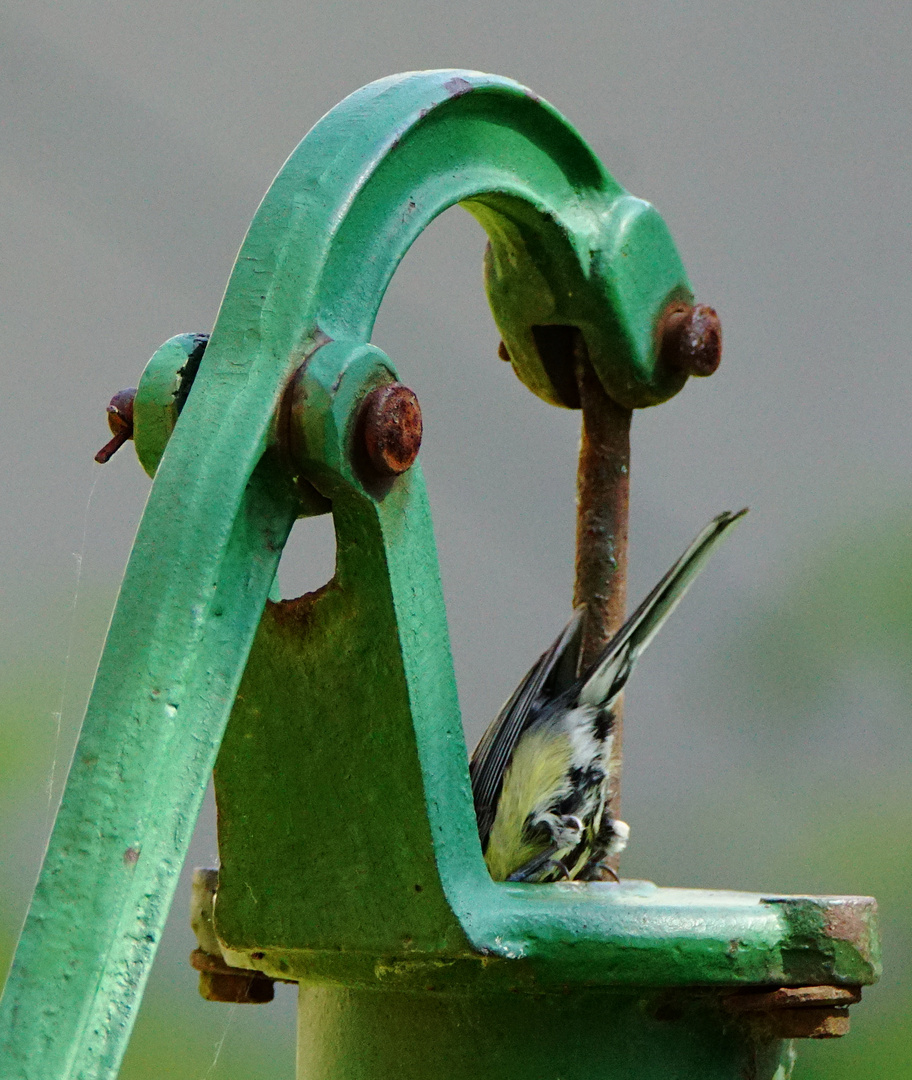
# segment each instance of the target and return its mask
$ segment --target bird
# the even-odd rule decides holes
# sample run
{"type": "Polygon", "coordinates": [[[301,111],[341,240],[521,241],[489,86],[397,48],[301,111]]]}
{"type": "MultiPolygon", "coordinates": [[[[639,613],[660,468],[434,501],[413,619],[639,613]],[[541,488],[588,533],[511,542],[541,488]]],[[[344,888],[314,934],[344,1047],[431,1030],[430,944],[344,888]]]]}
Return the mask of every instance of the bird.
{"type": "Polygon", "coordinates": [[[629,825],[610,816],[606,809],[613,784],[611,757],[618,699],[641,654],[677,606],[719,542],[748,510],[717,515],[699,534],[593,661],[580,672],[580,654],[586,607],[577,608],[564,629],[523,678],[481,738],[471,758],[469,771],[482,851],[491,878],[496,881],[540,883],[564,880],[603,880],[606,872],[618,880],[605,861],[624,850],[629,837],[629,825]]]}

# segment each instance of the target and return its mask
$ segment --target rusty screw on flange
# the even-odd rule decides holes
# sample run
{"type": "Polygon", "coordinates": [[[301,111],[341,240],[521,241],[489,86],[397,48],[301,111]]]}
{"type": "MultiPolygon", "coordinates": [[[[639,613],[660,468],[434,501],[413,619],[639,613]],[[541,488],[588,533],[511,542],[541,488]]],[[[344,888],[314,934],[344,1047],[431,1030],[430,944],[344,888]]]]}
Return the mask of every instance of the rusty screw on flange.
{"type": "Polygon", "coordinates": [[[136,393],[135,387],[120,391],[114,395],[107,407],[108,423],[114,437],[95,455],[95,461],[102,464],[107,462],[125,442],[133,438],[133,423],[134,401],[136,393]]]}
{"type": "Polygon", "coordinates": [[[264,1004],[274,1000],[274,980],[259,971],[233,968],[226,964],[222,958],[213,956],[199,948],[190,954],[190,965],[200,972],[199,992],[206,1001],[242,1004],[264,1004]]]}
{"type": "Polygon", "coordinates": [[[693,307],[677,306],[671,308],[664,316],[660,328],[660,360],[668,366],[689,375],[704,377],[711,375],[717,370],[721,359],[721,326],[716,310],[706,305],[698,305],[693,307]]]}
{"type": "Polygon", "coordinates": [[[841,1037],[849,1031],[848,1007],[861,999],[861,987],[814,986],[810,987],[786,987],[764,992],[743,992],[732,995],[723,1002],[728,1011],[740,1014],[760,1030],[777,1038],[788,1039],[802,1038],[825,1039],[841,1037]]]}
{"type": "Polygon", "coordinates": [[[421,443],[423,427],[420,407],[414,391],[399,383],[392,383],[375,389],[368,394],[361,409],[359,425],[368,462],[372,470],[378,475],[384,477],[398,476],[407,471],[416,459],[421,443]]]}
{"type": "MultiPolygon", "coordinates": [[[[270,1002],[274,996],[274,980],[258,970],[231,967],[226,961],[214,927],[214,909],[219,873],[215,868],[195,868],[193,876],[191,898],[190,922],[199,946],[191,953],[190,964],[200,973],[199,988],[201,996],[206,1000],[218,1002],[260,1004],[270,1002]]],[[[262,959],[263,953],[254,953],[251,958],[262,959]]]]}

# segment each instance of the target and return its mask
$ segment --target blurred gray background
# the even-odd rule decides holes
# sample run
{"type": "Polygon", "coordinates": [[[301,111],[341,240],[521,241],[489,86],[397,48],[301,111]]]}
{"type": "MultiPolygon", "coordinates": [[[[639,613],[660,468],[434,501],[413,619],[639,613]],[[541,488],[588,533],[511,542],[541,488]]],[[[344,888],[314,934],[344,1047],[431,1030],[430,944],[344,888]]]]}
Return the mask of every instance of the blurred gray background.
{"type": "MultiPolygon", "coordinates": [[[[365,82],[400,70],[463,66],[516,77],[552,102],[571,119],[624,186],[655,203],[670,225],[700,300],[718,307],[726,343],[720,372],[634,420],[630,601],[637,600],[709,516],[747,504],[752,511],[643,663],[628,695],[623,814],[634,830],[623,872],[668,884],[878,894],[884,911],[887,976],[857,1011],[854,1033],[840,1043],[802,1048],[796,1077],[912,1077],[912,1046],[904,1031],[909,1006],[910,766],[912,487],[909,476],[910,194],[912,8],[906,3],[555,2],[383,3],[121,3],[33,0],[2,6],[0,209],[0,411],[0,591],[0,959],[8,958],[38,867],[114,597],[149,485],[129,447],[102,469],[91,458],[108,437],[103,410],[113,391],[136,383],[147,357],[172,333],[211,329],[235,254],[262,193],[296,143],[325,110],[365,82]]],[[[570,611],[577,415],[541,404],[496,360],[497,337],[481,290],[482,231],[457,208],[439,218],[411,251],[388,292],[374,336],[420,396],[427,430],[421,457],[430,488],[467,731],[473,740],[570,611]]],[[[263,1010],[211,1005],[196,997],[182,887],[123,1075],[253,1079],[293,1075],[293,995],[263,1010]]],[[[320,584],[332,573],[332,542],[327,520],[299,522],[281,568],[286,596],[320,584]]],[[[190,861],[215,859],[211,809],[206,809],[190,861]]]]}

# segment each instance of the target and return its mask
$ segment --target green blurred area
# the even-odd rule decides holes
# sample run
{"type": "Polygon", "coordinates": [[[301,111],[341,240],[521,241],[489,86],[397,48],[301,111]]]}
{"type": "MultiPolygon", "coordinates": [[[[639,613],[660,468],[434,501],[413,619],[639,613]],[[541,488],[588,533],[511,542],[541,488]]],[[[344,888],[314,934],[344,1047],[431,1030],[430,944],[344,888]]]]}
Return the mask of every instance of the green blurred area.
{"type": "Polygon", "coordinates": [[[725,759],[689,799],[678,796],[672,808],[654,801],[650,813],[675,819],[674,832],[649,820],[636,822],[651,842],[631,850],[624,873],[655,877],[659,866],[663,883],[779,892],[874,895],[879,901],[885,976],[852,1011],[852,1031],[844,1040],[799,1043],[795,1080],[899,1080],[912,1076],[912,992],[908,979],[912,947],[907,898],[912,888],[912,858],[907,840],[912,833],[912,707],[912,512],[905,509],[845,529],[782,570],[779,580],[757,590],[757,607],[743,614],[682,698],[706,742],[706,753],[725,759]]]}
{"type": "MultiPolygon", "coordinates": [[[[795,892],[875,894],[881,904],[885,977],[853,1011],[852,1032],[847,1039],[800,1044],[796,1080],[901,1080],[912,1075],[912,994],[908,978],[912,940],[906,901],[912,882],[908,841],[912,816],[910,786],[912,663],[912,512],[903,510],[846,530],[815,551],[808,551],[726,631],[724,641],[697,660],[682,691],[681,704],[719,758],[709,758],[702,781],[689,795],[656,783],[624,867],[627,876],[654,876],[660,883],[795,892]]],[[[0,815],[0,963],[7,965],[32,884],[113,600],[113,589],[96,585],[82,588],[78,605],[49,603],[25,614],[15,638],[2,643],[6,659],[0,671],[0,815]]],[[[200,1000],[186,956],[194,944],[186,916],[187,866],[122,1075],[130,1079],[218,1080],[294,1076],[294,993],[285,987],[268,1007],[215,1005],[200,1000]]],[[[201,821],[190,862],[214,857],[211,811],[201,821]]]]}

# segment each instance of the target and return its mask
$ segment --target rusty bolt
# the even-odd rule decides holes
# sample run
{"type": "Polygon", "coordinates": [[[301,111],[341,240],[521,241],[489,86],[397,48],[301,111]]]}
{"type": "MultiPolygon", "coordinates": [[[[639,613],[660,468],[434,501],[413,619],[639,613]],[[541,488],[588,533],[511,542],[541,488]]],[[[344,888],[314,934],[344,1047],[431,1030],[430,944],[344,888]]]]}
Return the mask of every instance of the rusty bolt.
{"type": "Polygon", "coordinates": [[[375,388],[368,394],[361,409],[360,426],[368,462],[375,473],[385,477],[397,476],[408,470],[416,459],[422,439],[422,420],[420,406],[413,391],[398,382],[375,388]]]}
{"type": "Polygon", "coordinates": [[[765,992],[742,992],[729,997],[723,1002],[729,1011],[742,1014],[757,1030],[775,1038],[788,1039],[804,1038],[823,1039],[842,1037],[849,1029],[848,1007],[861,999],[861,987],[814,986],[810,987],[787,987],[765,992]]]}
{"type": "Polygon", "coordinates": [[[721,326],[716,310],[706,305],[698,305],[693,307],[675,306],[669,309],[663,317],[660,330],[660,356],[661,362],[674,369],[689,375],[704,377],[711,375],[717,370],[721,359],[721,326]]]}
{"type": "Polygon", "coordinates": [[[199,994],[208,1001],[238,1004],[263,1004],[271,1002],[274,997],[274,984],[270,979],[226,974],[200,972],[199,994]]]}
{"type": "Polygon", "coordinates": [[[248,1004],[264,1004],[272,1001],[274,997],[274,980],[256,970],[238,969],[228,966],[221,957],[213,956],[198,948],[190,954],[191,966],[200,972],[199,991],[204,1000],[218,1002],[248,1004]]]}
{"type": "Polygon", "coordinates": [[[825,1008],[846,1007],[861,1001],[861,986],[850,986],[819,985],[807,987],[784,987],[769,991],[750,991],[733,994],[725,1002],[730,1011],[743,1012],[772,1011],[779,1009],[808,1008],[825,1008]]]}
{"type": "Polygon", "coordinates": [[[120,391],[114,395],[107,407],[108,425],[113,434],[113,438],[95,455],[95,461],[102,464],[107,462],[125,442],[133,438],[133,423],[134,401],[136,393],[135,387],[120,391]]]}

